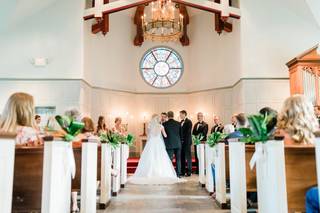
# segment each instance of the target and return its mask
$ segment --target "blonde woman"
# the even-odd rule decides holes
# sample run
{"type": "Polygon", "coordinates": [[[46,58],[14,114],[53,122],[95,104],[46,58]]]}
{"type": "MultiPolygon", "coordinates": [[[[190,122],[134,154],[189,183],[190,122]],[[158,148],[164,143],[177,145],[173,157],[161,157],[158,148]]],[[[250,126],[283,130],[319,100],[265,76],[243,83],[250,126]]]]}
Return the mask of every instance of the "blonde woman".
{"type": "Polygon", "coordinates": [[[36,129],[36,124],[34,118],[34,100],[32,96],[26,93],[15,93],[11,95],[6,104],[0,120],[0,131],[5,132],[17,133],[16,144],[19,145],[37,145],[41,143],[40,139],[38,135],[38,131],[36,129]]]}
{"type": "Polygon", "coordinates": [[[122,118],[120,117],[116,117],[115,120],[115,125],[113,129],[112,130],[112,131],[121,135],[125,135],[126,133],[126,131],[122,124],[122,118]]]}
{"type": "Polygon", "coordinates": [[[313,144],[315,139],[314,132],[318,131],[319,125],[316,118],[314,113],[312,104],[306,100],[305,96],[299,95],[295,95],[286,99],[283,106],[282,110],[278,117],[278,121],[277,126],[280,134],[285,136],[285,144],[313,144]]]}

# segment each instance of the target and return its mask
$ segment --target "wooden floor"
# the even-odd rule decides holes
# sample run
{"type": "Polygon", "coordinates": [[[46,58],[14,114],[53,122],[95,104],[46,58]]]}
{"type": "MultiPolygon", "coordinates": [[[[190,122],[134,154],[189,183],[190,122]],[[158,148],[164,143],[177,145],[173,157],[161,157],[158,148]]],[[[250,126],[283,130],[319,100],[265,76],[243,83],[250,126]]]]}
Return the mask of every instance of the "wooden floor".
{"type": "Polygon", "coordinates": [[[179,213],[186,213],[190,212],[195,213],[218,212],[218,213],[229,212],[227,211],[219,210],[215,204],[213,199],[209,197],[205,189],[200,187],[198,183],[198,176],[193,176],[190,178],[185,178],[188,182],[174,185],[151,186],[133,185],[127,185],[116,198],[113,198],[109,208],[105,211],[97,211],[100,213],[108,212],[109,213],[179,213]]]}

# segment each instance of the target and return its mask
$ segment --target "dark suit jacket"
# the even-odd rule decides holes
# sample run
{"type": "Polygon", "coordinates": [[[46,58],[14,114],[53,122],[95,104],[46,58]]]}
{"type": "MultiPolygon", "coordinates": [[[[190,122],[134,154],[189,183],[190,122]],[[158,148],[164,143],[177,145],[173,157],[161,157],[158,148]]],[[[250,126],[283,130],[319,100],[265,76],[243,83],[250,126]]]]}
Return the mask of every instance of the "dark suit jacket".
{"type": "Polygon", "coordinates": [[[164,138],[166,149],[177,149],[177,148],[181,149],[181,127],[179,122],[174,120],[175,119],[169,119],[168,121],[163,124],[165,131],[167,135],[167,138],[164,138]]]}
{"type": "Polygon", "coordinates": [[[224,129],[224,126],[221,124],[217,124],[219,125],[214,125],[211,130],[211,133],[216,132],[221,132],[222,133],[224,129]]]}
{"type": "Polygon", "coordinates": [[[206,141],[207,139],[208,129],[208,125],[207,123],[203,121],[202,123],[198,122],[194,125],[193,131],[192,134],[196,136],[200,135],[200,133],[203,137],[202,141],[206,141]],[[199,128],[198,126],[199,124],[199,128]]]}
{"type": "Polygon", "coordinates": [[[187,118],[186,118],[183,124],[183,126],[182,124],[182,120],[180,124],[182,125],[181,127],[182,129],[182,135],[181,140],[183,145],[191,145],[192,143],[192,121],[187,118]]]}

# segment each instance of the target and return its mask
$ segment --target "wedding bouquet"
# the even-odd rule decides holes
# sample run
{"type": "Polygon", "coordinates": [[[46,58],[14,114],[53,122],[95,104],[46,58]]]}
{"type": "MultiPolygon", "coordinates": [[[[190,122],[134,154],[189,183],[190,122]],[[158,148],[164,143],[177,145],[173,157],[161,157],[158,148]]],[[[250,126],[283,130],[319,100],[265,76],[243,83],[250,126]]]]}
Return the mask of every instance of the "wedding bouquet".
{"type": "Polygon", "coordinates": [[[73,141],[75,137],[79,134],[84,127],[84,123],[75,121],[67,116],[62,116],[58,115],[54,117],[60,126],[65,132],[64,139],[67,141],[73,141]]]}
{"type": "Polygon", "coordinates": [[[192,135],[192,140],[193,140],[195,145],[197,145],[201,144],[201,142],[204,137],[205,136],[201,136],[203,135],[201,134],[197,135],[192,135]]]}
{"type": "Polygon", "coordinates": [[[264,114],[266,115],[257,114],[259,115],[252,115],[248,116],[248,119],[250,126],[249,128],[240,128],[239,130],[243,135],[244,137],[239,140],[242,142],[249,143],[254,144],[252,143],[260,142],[264,143],[270,139],[272,137],[274,130],[272,129],[269,130],[267,127],[269,123],[274,117],[273,115],[264,114]]]}
{"type": "Polygon", "coordinates": [[[225,134],[218,132],[213,132],[213,133],[209,135],[207,139],[207,143],[211,148],[215,146],[218,142],[226,138],[227,136],[227,134],[225,134]]]}

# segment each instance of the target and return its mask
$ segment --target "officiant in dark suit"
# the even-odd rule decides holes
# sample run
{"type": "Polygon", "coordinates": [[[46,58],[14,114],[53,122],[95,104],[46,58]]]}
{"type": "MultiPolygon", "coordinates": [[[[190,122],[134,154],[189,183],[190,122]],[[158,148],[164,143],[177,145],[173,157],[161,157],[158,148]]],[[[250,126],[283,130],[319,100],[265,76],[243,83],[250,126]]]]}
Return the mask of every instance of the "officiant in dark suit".
{"type": "Polygon", "coordinates": [[[171,160],[173,160],[174,155],[175,156],[176,162],[176,172],[178,177],[182,176],[181,175],[181,146],[182,148],[181,141],[181,126],[179,122],[174,120],[174,114],[171,110],[167,113],[168,119],[169,120],[163,123],[163,124],[167,137],[165,138],[164,139],[166,147],[167,152],[171,160]]]}
{"type": "Polygon", "coordinates": [[[184,175],[191,176],[192,170],[192,157],[191,153],[192,139],[192,122],[191,120],[187,118],[187,112],[184,110],[182,110],[181,112],[180,110],[181,126],[182,135],[181,140],[182,144],[181,157],[181,174],[184,175]]]}
{"type": "MultiPolygon", "coordinates": [[[[200,135],[203,136],[202,141],[206,141],[207,139],[208,129],[208,125],[205,121],[204,123],[204,116],[202,112],[199,112],[197,115],[197,119],[198,121],[194,126],[192,133],[192,134],[196,136],[200,135]]],[[[196,174],[199,174],[199,160],[197,154],[197,147],[198,146],[194,145],[194,149],[196,164],[196,174]]]]}

